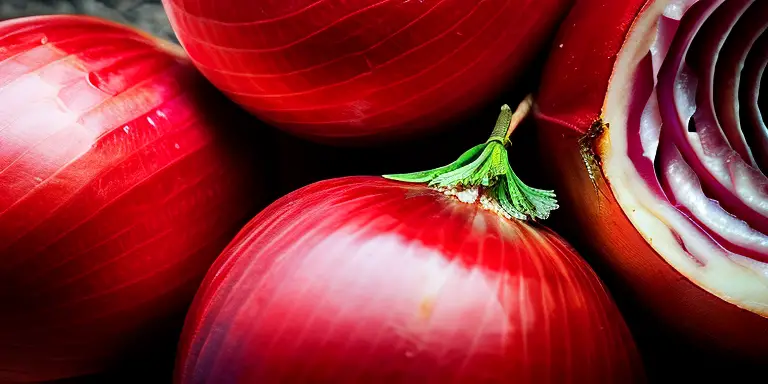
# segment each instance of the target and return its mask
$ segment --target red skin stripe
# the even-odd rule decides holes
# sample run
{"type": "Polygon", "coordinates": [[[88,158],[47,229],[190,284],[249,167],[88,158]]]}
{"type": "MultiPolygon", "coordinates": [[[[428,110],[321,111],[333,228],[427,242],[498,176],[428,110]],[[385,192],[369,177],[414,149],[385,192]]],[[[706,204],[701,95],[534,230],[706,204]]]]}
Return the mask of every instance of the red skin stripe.
{"type": "Polygon", "coordinates": [[[244,222],[258,209],[263,195],[259,160],[250,132],[256,123],[215,91],[185,58],[165,50],[152,38],[124,27],[85,17],[58,16],[21,19],[0,23],[0,144],[0,299],[5,305],[0,311],[0,382],[45,381],[98,372],[124,362],[136,353],[143,354],[167,347],[157,344],[157,334],[181,329],[180,318],[208,267],[244,222]]]}
{"type": "Polygon", "coordinates": [[[295,191],[269,206],[248,224],[212,267],[188,315],[178,357],[176,383],[366,383],[370,382],[503,383],[629,383],[643,379],[633,343],[616,307],[592,270],[564,241],[545,228],[504,219],[495,214],[422,186],[393,182],[374,177],[350,177],[323,181],[295,191]]]}
{"type": "Polygon", "coordinates": [[[166,0],[165,6],[177,35],[192,59],[205,76],[235,101],[265,121],[298,135],[325,141],[350,142],[400,137],[437,129],[445,123],[459,119],[513,86],[538,53],[572,0],[423,0],[419,1],[365,0],[311,0],[262,2],[205,0],[166,0]]]}
{"type": "MultiPolygon", "coordinates": [[[[635,20],[656,1],[650,0],[586,0],[577,3],[566,18],[556,38],[545,68],[537,99],[536,115],[539,127],[541,151],[560,199],[568,203],[562,204],[561,222],[555,224],[569,239],[582,245],[612,276],[616,289],[628,293],[621,304],[639,314],[634,321],[639,343],[651,360],[660,380],[710,380],[719,373],[737,381],[738,374],[752,375],[749,364],[753,364],[757,372],[762,372],[768,352],[768,319],[723,300],[684,276],[664,260],[637,230],[614,197],[608,184],[597,171],[597,182],[604,194],[595,193],[581,157],[579,139],[604,113],[606,93],[621,49],[635,20]],[[673,378],[667,374],[681,366],[716,366],[723,369],[695,372],[686,369],[673,378]],[[746,363],[747,369],[734,368],[746,363]]],[[[596,145],[597,155],[613,150],[609,135],[603,135],[596,145]]],[[[754,11],[753,17],[764,19],[765,12],[754,11]]],[[[633,136],[629,145],[639,146],[639,139],[633,136]]],[[[747,39],[744,33],[738,33],[739,40],[747,39]]],[[[638,111],[625,111],[628,118],[638,111]]]]}

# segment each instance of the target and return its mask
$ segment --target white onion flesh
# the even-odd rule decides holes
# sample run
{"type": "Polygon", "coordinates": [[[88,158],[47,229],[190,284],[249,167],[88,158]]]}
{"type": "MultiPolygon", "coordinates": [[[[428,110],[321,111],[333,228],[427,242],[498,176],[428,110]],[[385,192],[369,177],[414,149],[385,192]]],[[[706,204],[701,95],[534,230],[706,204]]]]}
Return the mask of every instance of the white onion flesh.
{"type": "MultiPolygon", "coordinates": [[[[607,136],[608,145],[603,146],[602,158],[604,175],[621,207],[635,227],[654,249],[675,269],[702,288],[733,304],[764,316],[768,316],[768,264],[728,251],[712,238],[698,225],[649,185],[628,155],[628,114],[635,85],[634,70],[652,52],[654,79],[669,45],[667,33],[659,33],[660,29],[673,27],[695,0],[672,1],[656,1],[638,18],[617,60],[604,107],[604,120],[610,124],[607,136]]],[[[754,249],[768,249],[768,237],[733,216],[704,194],[698,181],[683,161],[664,170],[673,187],[685,191],[686,203],[699,211],[698,216],[709,221],[704,224],[732,242],[754,249]]],[[[645,156],[654,162],[657,151],[660,120],[657,104],[649,102],[642,118],[641,139],[645,156]]],[[[740,181],[752,182],[758,178],[749,177],[749,172],[758,172],[748,166],[731,167],[715,173],[717,178],[734,178],[725,183],[739,189],[740,181]]],[[[755,209],[762,212],[767,200],[759,196],[752,196],[755,209]]],[[[738,194],[748,197],[749,189],[738,194]]],[[[713,164],[712,169],[723,164],[713,164]]]]}

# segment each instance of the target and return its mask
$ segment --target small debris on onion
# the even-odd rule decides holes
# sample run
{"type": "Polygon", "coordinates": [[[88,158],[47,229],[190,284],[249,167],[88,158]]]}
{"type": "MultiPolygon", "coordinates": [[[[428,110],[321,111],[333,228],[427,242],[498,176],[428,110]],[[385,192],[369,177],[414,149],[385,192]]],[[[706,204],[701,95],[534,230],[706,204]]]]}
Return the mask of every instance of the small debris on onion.
{"type": "Polygon", "coordinates": [[[758,104],[760,81],[766,62],[765,30],[768,25],[768,2],[757,0],[707,0],[639,1],[586,0],[577,3],[564,23],[549,57],[535,110],[541,129],[541,145],[549,160],[572,232],[610,267],[646,311],[674,331],[703,347],[766,364],[768,352],[768,182],[764,157],[768,135],[758,104]],[[597,160],[595,173],[584,166],[585,153],[597,160]],[[597,123],[605,132],[583,140],[597,123]],[[600,193],[593,193],[592,183],[600,185],[600,193]]]}

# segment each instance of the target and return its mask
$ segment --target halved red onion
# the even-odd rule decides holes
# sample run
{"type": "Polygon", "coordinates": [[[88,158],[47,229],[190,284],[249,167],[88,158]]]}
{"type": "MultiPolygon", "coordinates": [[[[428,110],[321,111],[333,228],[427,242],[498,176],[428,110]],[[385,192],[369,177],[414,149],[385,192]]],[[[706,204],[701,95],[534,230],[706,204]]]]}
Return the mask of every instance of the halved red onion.
{"type": "Polygon", "coordinates": [[[536,109],[546,146],[550,146],[562,190],[561,199],[571,203],[572,215],[581,220],[581,231],[594,247],[654,313],[676,329],[708,343],[760,359],[768,355],[768,179],[763,172],[768,134],[759,107],[759,89],[768,51],[765,32],[768,25],[768,2],[751,0],[694,0],[613,2],[597,0],[580,2],[566,21],[546,70],[536,109]],[[607,201],[594,192],[579,153],[578,136],[593,136],[598,165],[613,195],[607,201]],[[588,9],[604,6],[609,13],[600,15],[610,33],[602,38],[595,37],[588,9]],[[675,324],[675,317],[687,318],[686,324],[675,324]],[[594,127],[604,127],[605,134],[597,135],[594,127]],[[581,68],[592,59],[591,67],[581,68]]]}
{"type": "Polygon", "coordinates": [[[19,19],[0,23],[0,382],[38,382],[100,371],[140,355],[142,362],[169,341],[172,347],[187,306],[209,265],[261,201],[260,171],[246,132],[236,128],[254,122],[214,90],[179,51],[169,52],[165,43],[120,25],[86,17],[55,16],[19,19]]]}

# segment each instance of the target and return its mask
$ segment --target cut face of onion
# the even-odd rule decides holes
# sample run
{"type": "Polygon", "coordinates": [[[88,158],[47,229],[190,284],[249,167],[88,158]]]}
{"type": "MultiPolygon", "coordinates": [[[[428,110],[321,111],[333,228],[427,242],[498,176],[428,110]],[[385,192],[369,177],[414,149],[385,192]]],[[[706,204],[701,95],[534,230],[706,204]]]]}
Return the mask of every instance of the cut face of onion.
{"type": "Polygon", "coordinates": [[[58,16],[20,19],[0,23],[0,304],[0,382],[37,382],[96,372],[121,363],[135,351],[145,357],[180,330],[182,317],[209,265],[256,207],[261,195],[259,170],[245,145],[251,139],[235,134],[238,125],[251,125],[250,118],[216,92],[183,56],[166,50],[164,44],[126,27],[86,17],[58,16]]]}
{"type": "MultiPolygon", "coordinates": [[[[695,319],[690,331],[755,357],[768,352],[768,248],[768,180],[764,172],[768,134],[758,105],[760,81],[767,59],[768,2],[748,0],[677,0],[673,1],[632,1],[612,6],[608,17],[616,29],[602,48],[615,53],[611,59],[598,59],[591,76],[592,90],[577,89],[574,82],[558,89],[557,77],[573,77],[582,71],[564,57],[584,42],[576,27],[562,32],[545,75],[537,112],[546,142],[562,142],[572,135],[590,134],[597,125],[606,131],[585,149],[594,150],[599,160],[597,177],[604,177],[615,201],[597,201],[602,197],[583,190],[580,197],[575,197],[579,176],[559,177],[563,186],[583,220],[599,220],[622,212],[632,224],[628,233],[599,228],[594,242],[619,241],[601,252],[631,284],[652,278],[647,267],[629,267],[637,263],[648,265],[663,261],[695,286],[744,311],[729,309],[665,277],[670,271],[660,272],[656,285],[665,285],[682,299],[699,300],[688,307],[691,315],[700,310],[709,314],[710,319],[695,319]],[[651,246],[621,251],[628,243],[636,243],[635,231],[651,246]]],[[[662,317],[670,316],[674,311],[658,297],[652,305],[662,317]]],[[[574,163],[573,156],[565,155],[554,161],[574,163]]],[[[585,11],[576,9],[570,18],[578,21],[585,11]]],[[[595,6],[603,1],[585,1],[583,6],[595,6]]],[[[652,291],[656,288],[638,286],[634,289],[652,291]]],[[[581,160],[581,169],[574,172],[587,173],[581,160]]],[[[585,61],[591,52],[579,55],[585,61]]]]}
{"type": "MultiPolygon", "coordinates": [[[[737,131],[730,134],[744,151],[744,158],[731,146],[717,118],[713,95],[717,53],[728,40],[729,33],[738,22],[753,22],[747,13],[757,15],[768,25],[768,9],[763,2],[724,1],[699,1],[686,11],[681,22],[675,19],[670,7],[655,15],[651,10],[644,17],[659,19],[675,37],[656,39],[651,47],[627,45],[624,50],[668,51],[655,72],[651,61],[636,63],[637,73],[626,76],[627,84],[615,79],[606,98],[605,120],[610,122],[610,149],[602,156],[606,175],[618,200],[633,221],[658,220],[655,224],[637,225],[645,237],[654,240],[654,246],[665,250],[659,253],[676,269],[708,290],[737,305],[763,315],[768,315],[768,233],[766,178],[751,160],[750,146],[737,131]],[[633,120],[620,118],[619,111],[627,109],[626,115],[641,117],[633,120]],[[636,138],[658,135],[658,139],[642,141],[636,138]],[[638,83],[656,81],[655,89],[638,83]],[[693,43],[700,52],[691,52],[689,48],[693,43]],[[643,154],[636,157],[629,155],[634,150],[643,154]],[[653,193],[660,185],[664,194],[653,193]],[[654,173],[660,182],[652,184],[654,173]],[[661,46],[667,40],[671,46],[661,46]]],[[[744,35],[737,35],[731,39],[739,42],[744,35]]],[[[629,38],[637,34],[650,32],[637,30],[629,38]]],[[[739,100],[727,100],[732,105],[739,100]]]]}
{"type": "Polygon", "coordinates": [[[526,70],[574,0],[420,0],[416,1],[348,0],[163,0],[174,30],[193,61],[208,79],[232,99],[267,122],[304,137],[335,141],[390,139],[438,127],[459,117],[496,97],[526,70]]]}
{"type": "Polygon", "coordinates": [[[435,382],[476,383],[624,383],[641,381],[643,377],[633,342],[616,307],[591,269],[561,238],[545,228],[502,217],[480,207],[477,191],[439,192],[425,186],[390,181],[376,177],[352,177],[319,182],[296,191],[275,202],[251,221],[212,267],[188,315],[180,346],[176,383],[299,383],[435,382]]]}

